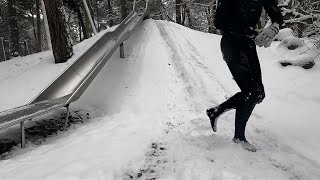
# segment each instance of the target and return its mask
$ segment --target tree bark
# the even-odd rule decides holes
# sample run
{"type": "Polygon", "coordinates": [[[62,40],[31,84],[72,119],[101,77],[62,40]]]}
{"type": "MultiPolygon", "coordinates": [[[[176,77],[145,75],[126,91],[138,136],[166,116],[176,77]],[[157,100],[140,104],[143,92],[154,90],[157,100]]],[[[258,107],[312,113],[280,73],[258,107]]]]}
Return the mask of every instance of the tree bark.
{"type": "Polygon", "coordinates": [[[83,37],[84,39],[88,39],[89,37],[89,33],[84,21],[83,16],[82,16],[80,8],[79,3],[75,3],[75,7],[74,7],[77,14],[80,25],[83,33],[83,37]]]}
{"type": "Polygon", "coordinates": [[[213,24],[213,20],[214,19],[210,18],[212,13],[211,12],[211,7],[207,7],[206,12],[207,19],[208,25],[209,26],[208,29],[208,33],[214,33],[213,24]]]}
{"type": "Polygon", "coordinates": [[[126,4],[126,0],[120,0],[121,9],[122,19],[123,20],[127,17],[128,13],[127,7],[126,4]]]}
{"type": "MultiPolygon", "coordinates": [[[[31,19],[32,23],[33,31],[34,39],[37,40],[36,27],[33,16],[31,19]]],[[[33,9],[35,8],[31,7],[30,10],[31,14],[34,14],[34,10],[33,9]]]]}
{"type": "Polygon", "coordinates": [[[113,16],[113,12],[110,0],[107,0],[108,4],[108,9],[109,13],[108,11],[110,21],[109,19],[109,25],[110,27],[114,25],[113,16]]]}
{"type": "Polygon", "coordinates": [[[165,16],[163,15],[164,13],[163,14],[162,0],[158,0],[158,6],[160,9],[160,15],[161,13],[160,17],[161,21],[162,19],[163,21],[165,16]]]}
{"type": "Polygon", "coordinates": [[[82,41],[82,30],[80,20],[79,23],[79,27],[78,25],[79,31],[79,37],[81,43],[82,41]]]}
{"type": "Polygon", "coordinates": [[[176,23],[181,24],[182,24],[181,9],[182,0],[176,0],[176,23]]]}
{"type": "Polygon", "coordinates": [[[186,11],[187,5],[185,2],[182,7],[182,11],[181,9],[182,13],[182,23],[180,24],[185,25],[186,15],[186,11]]]}
{"type": "Polygon", "coordinates": [[[90,23],[92,29],[94,34],[97,34],[97,32],[96,28],[94,24],[94,21],[91,14],[91,9],[90,11],[89,5],[86,0],[83,0],[83,3],[85,7],[86,13],[86,19],[88,23],[90,23]]]}
{"type": "Polygon", "coordinates": [[[100,32],[99,18],[99,2],[100,1],[96,0],[96,21],[97,31],[100,32]]]}
{"type": "Polygon", "coordinates": [[[68,27],[66,23],[65,14],[65,13],[62,0],[44,0],[48,17],[49,28],[50,30],[50,34],[52,38],[52,42],[53,54],[55,59],[55,63],[61,63],[65,62],[70,58],[72,57],[73,53],[73,49],[72,42],[68,33],[68,27]]]}
{"type": "Polygon", "coordinates": [[[41,0],[42,12],[44,21],[44,25],[46,34],[47,40],[48,49],[51,50],[52,50],[51,41],[50,32],[48,23],[47,16],[45,8],[45,5],[43,0],[41,0]]]}
{"type": "Polygon", "coordinates": [[[37,27],[37,52],[41,52],[42,51],[42,47],[41,32],[41,25],[40,10],[40,0],[36,0],[36,11],[37,27]]]}
{"type": "Polygon", "coordinates": [[[11,56],[15,57],[19,56],[19,37],[18,20],[17,15],[16,8],[15,8],[17,4],[16,0],[8,0],[8,4],[9,22],[9,32],[11,41],[10,44],[10,50],[11,56]]]}
{"type": "Polygon", "coordinates": [[[188,7],[187,6],[185,12],[186,10],[186,15],[188,20],[188,24],[189,28],[193,29],[193,21],[192,23],[190,8],[188,7]]]}

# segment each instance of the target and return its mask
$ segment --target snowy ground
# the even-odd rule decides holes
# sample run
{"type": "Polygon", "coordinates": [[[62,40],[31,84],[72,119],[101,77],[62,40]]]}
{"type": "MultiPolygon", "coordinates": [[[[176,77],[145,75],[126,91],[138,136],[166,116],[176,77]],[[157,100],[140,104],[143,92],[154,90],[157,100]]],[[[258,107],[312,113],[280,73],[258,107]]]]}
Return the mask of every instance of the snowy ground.
{"type": "MultiPolygon", "coordinates": [[[[146,20],[125,44],[126,59],[120,59],[117,52],[101,72],[78,102],[72,105],[72,109],[81,109],[92,112],[92,119],[83,125],[48,139],[46,143],[36,146],[29,143],[26,149],[15,150],[7,159],[0,162],[0,179],[149,179],[175,180],[222,179],[242,180],[243,179],[316,180],[320,179],[320,146],[318,142],[320,137],[319,127],[320,85],[314,81],[320,78],[320,68],[318,64],[310,70],[305,70],[299,67],[281,67],[278,61],[309,57],[312,53],[305,54],[305,47],[292,51],[277,47],[279,43],[275,42],[270,49],[258,49],[262,67],[264,83],[267,97],[263,103],[256,108],[248,124],[247,136],[260,150],[255,153],[246,151],[231,142],[234,130],[234,112],[230,112],[220,117],[217,133],[213,133],[205,113],[206,108],[216,105],[235,93],[238,89],[222,59],[220,51],[220,36],[197,32],[175,24],[161,21],[146,20]]],[[[0,64],[0,68],[15,67],[14,63],[23,64],[21,68],[10,73],[0,73],[0,81],[9,83],[10,79],[19,74],[30,81],[36,72],[30,72],[30,76],[21,75],[39,63],[22,62],[23,58],[0,64]]],[[[3,100],[0,108],[5,109],[11,107],[7,98],[3,100]]],[[[24,91],[30,98],[33,94],[33,86],[24,91]]],[[[23,89],[25,84],[18,84],[16,89],[23,89]]],[[[34,56],[49,57],[45,53],[34,56]]],[[[21,99],[17,96],[16,104],[21,99]]],[[[54,70],[48,70],[49,75],[54,70]]]]}

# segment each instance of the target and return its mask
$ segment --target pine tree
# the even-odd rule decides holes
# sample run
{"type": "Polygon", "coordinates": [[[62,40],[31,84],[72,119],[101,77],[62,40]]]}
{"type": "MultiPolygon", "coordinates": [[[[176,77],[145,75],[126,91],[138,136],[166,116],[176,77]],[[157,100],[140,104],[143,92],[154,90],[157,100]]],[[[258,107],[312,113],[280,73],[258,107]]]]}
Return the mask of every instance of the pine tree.
{"type": "Polygon", "coordinates": [[[127,7],[126,0],[120,0],[121,9],[121,13],[122,19],[123,20],[127,17],[128,13],[127,7]]]}
{"type": "Polygon", "coordinates": [[[107,0],[108,6],[108,10],[109,24],[110,27],[114,25],[113,16],[113,11],[112,6],[110,0],[107,0]]]}
{"type": "Polygon", "coordinates": [[[16,8],[17,6],[17,1],[15,0],[8,0],[8,4],[9,22],[9,30],[11,43],[10,44],[10,48],[11,56],[15,57],[19,56],[19,35],[18,20],[16,8]]]}
{"type": "Polygon", "coordinates": [[[53,54],[55,59],[55,63],[62,63],[67,61],[73,54],[73,47],[69,34],[68,27],[66,23],[65,14],[65,12],[62,0],[44,0],[46,8],[47,13],[50,32],[50,33],[52,40],[52,46],[53,54]]]}
{"type": "Polygon", "coordinates": [[[40,10],[40,0],[36,0],[36,10],[37,26],[37,52],[41,52],[42,50],[42,44],[41,35],[42,37],[41,30],[41,25],[40,10]]]}
{"type": "Polygon", "coordinates": [[[182,24],[181,10],[182,0],[176,0],[176,21],[178,24],[182,24]]]}

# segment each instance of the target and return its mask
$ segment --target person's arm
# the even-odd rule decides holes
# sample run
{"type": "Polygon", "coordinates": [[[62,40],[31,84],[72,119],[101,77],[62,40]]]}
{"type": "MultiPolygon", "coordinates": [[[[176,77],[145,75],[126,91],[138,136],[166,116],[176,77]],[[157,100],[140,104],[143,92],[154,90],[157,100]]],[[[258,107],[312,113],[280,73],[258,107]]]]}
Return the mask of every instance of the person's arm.
{"type": "Polygon", "coordinates": [[[255,39],[256,45],[258,45],[260,47],[264,46],[265,47],[270,47],[274,37],[279,33],[279,30],[283,23],[283,17],[280,9],[277,5],[277,0],[263,0],[263,6],[271,19],[272,23],[273,24],[264,29],[257,35],[255,39]]]}
{"type": "Polygon", "coordinates": [[[278,0],[263,0],[263,6],[267,13],[271,19],[272,23],[278,23],[280,27],[282,26],[283,22],[283,18],[280,8],[278,6],[278,0]]]}
{"type": "Polygon", "coordinates": [[[232,24],[234,17],[232,16],[233,6],[234,8],[233,0],[219,0],[218,2],[218,6],[215,15],[214,20],[214,24],[217,29],[225,31],[228,31],[232,29],[232,24]]]}

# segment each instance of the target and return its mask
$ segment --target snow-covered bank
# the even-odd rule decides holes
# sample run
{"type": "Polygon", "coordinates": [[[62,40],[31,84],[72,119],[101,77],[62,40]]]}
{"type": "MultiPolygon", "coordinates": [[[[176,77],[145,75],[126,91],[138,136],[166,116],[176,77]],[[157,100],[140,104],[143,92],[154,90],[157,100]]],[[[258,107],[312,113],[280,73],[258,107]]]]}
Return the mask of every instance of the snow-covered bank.
{"type": "Polygon", "coordinates": [[[205,113],[206,108],[218,104],[239,90],[229,72],[220,52],[220,36],[193,31],[177,24],[160,21],[146,20],[125,44],[126,59],[120,59],[117,52],[89,87],[80,100],[71,106],[73,109],[82,108],[93,109],[98,113],[89,122],[75,130],[63,133],[38,147],[30,147],[13,154],[9,159],[0,162],[0,179],[146,179],[189,180],[200,179],[288,179],[315,180],[320,179],[320,161],[316,153],[320,152],[320,148],[317,142],[320,134],[316,128],[319,124],[316,120],[318,115],[316,110],[319,106],[318,95],[320,88],[314,81],[320,74],[318,63],[313,69],[307,71],[299,67],[291,67],[283,68],[277,61],[296,57],[300,50],[290,52],[277,47],[277,42],[269,49],[258,49],[261,62],[267,96],[264,102],[256,108],[248,124],[247,136],[260,150],[256,153],[248,152],[230,142],[234,129],[234,112],[230,112],[222,116],[218,123],[218,133],[213,133],[205,113]]]}
{"type": "Polygon", "coordinates": [[[265,102],[258,107],[256,112],[261,114],[266,122],[265,124],[269,130],[277,134],[277,138],[281,139],[281,141],[285,142],[299,152],[301,156],[311,161],[309,162],[316,163],[320,169],[320,158],[318,155],[320,151],[320,144],[316,142],[319,141],[320,135],[318,127],[320,126],[319,118],[320,114],[319,108],[320,106],[319,102],[320,96],[319,92],[320,86],[317,81],[320,77],[320,65],[319,67],[320,58],[315,59],[316,63],[312,69],[306,70],[300,67],[281,67],[278,62],[285,59],[293,60],[314,57],[317,55],[315,52],[307,51],[305,46],[293,51],[283,49],[278,47],[278,43],[274,43],[270,49],[259,49],[262,65],[262,70],[264,74],[264,82],[266,89],[266,93],[268,97],[265,102]]]}

